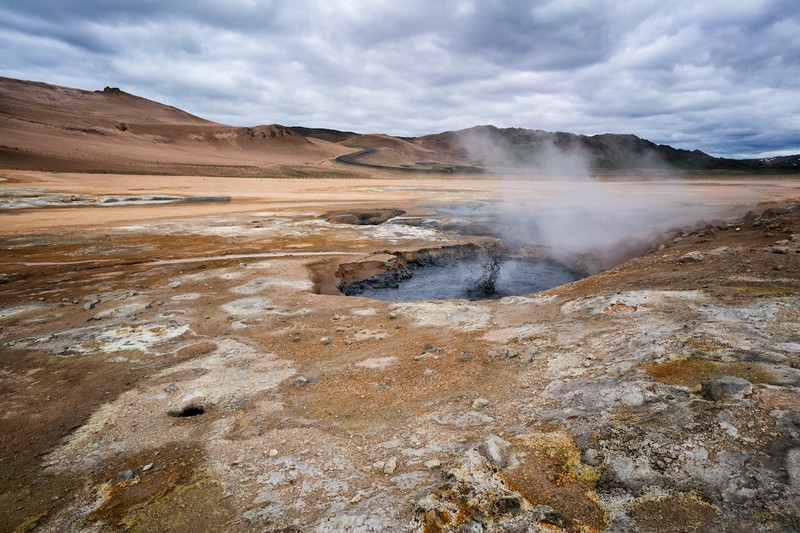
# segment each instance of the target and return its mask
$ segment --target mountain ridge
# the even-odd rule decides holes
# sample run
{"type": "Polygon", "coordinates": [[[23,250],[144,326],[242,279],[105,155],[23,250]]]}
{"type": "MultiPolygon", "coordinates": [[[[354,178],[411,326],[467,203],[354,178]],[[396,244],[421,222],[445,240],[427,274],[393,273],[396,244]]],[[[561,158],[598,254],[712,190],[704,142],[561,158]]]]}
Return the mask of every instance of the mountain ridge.
{"type": "Polygon", "coordinates": [[[367,134],[302,126],[264,125],[244,127],[224,125],[113,87],[92,91],[58,86],[40,82],[0,77],[0,167],[9,168],[66,171],[157,172],[238,175],[257,175],[267,168],[309,167],[337,162],[383,169],[425,172],[465,172],[530,169],[545,172],[581,169],[592,172],[634,172],[642,170],[772,172],[800,172],[800,154],[762,159],[721,159],[697,150],[682,150],[627,134],[607,133],[592,135],[484,125],[414,137],[398,137],[379,133],[367,134]]]}

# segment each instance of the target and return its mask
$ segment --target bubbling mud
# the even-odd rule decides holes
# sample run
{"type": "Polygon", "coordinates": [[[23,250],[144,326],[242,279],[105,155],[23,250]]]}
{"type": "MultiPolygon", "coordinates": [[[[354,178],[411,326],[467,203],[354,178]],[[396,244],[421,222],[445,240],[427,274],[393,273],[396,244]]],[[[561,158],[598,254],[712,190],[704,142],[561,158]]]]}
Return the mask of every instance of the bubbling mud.
{"type": "Polygon", "coordinates": [[[394,283],[387,284],[377,280],[373,283],[366,283],[360,290],[350,292],[354,295],[388,301],[446,300],[455,299],[477,300],[496,299],[508,296],[525,295],[542,291],[583,278],[587,275],[548,258],[504,258],[501,262],[495,257],[473,257],[462,260],[409,268],[409,276],[394,283]]]}

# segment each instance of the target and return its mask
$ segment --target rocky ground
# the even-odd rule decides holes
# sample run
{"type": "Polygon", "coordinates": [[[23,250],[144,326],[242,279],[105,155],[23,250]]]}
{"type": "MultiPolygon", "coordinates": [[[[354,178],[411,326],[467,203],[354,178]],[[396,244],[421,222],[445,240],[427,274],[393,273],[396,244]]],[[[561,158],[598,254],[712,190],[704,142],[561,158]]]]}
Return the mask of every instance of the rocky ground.
{"type": "MultiPolygon", "coordinates": [[[[444,224],[351,223],[371,218],[337,210],[333,219],[316,208],[156,221],[47,234],[4,236],[0,269],[0,447],[0,529],[7,531],[423,531],[427,532],[620,531],[784,531],[800,529],[800,208],[793,201],[755,207],[748,216],[670,232],[646,254],[591,277],[543,293],[477,302],[459,300],[394,303],[336,294],[337,271],[364,276],[382,273],[395,252],[480,243],[488,237],[441,230],[444,224]]],[[[409,218],[427,216],[423,210],[403,204],[409,218]]]]}

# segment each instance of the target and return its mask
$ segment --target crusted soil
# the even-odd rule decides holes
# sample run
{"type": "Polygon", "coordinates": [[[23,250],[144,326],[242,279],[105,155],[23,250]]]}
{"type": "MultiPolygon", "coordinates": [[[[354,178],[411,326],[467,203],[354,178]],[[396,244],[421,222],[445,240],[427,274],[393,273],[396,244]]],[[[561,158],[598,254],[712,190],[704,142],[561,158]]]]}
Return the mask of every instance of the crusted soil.
{"type": "MultiPolygon", "coordinates": [[[[40,208],[9,216],[1,239],[0,293],[0,531],[602,531],[784,531],[800,529],[800,216],[795,189],[783,185],[760,206],[738,203],[765,184],[731,183],[718,219],[667,231],[643,254],[596,275],[543,293],[477,302],[459,300],[395,303],[336,294],[337,286],[383,273],[391,261],[424,259],[433,250],[480,245],[487,237],[443,230],[450,223],[428,210],[431,194],[446,195],[451,204],[465,204],[495,193],[482,179],[452,190],[452,182],[402,184],[377,179],[374,184],[276,183],[271,193],[244,192],[222,207],[117,207],[81,222],[66,208],[40,208]],[[326,212],[385,213],[386,206],[439,225],[357,224],[321,218],[326,212]],[[703,381],[722,376],[742,377],[753,385],[747,396],[712,402],[699,394],[703,381]]],[[[8,174],[24,183],[35,174],[8,174]]]]}

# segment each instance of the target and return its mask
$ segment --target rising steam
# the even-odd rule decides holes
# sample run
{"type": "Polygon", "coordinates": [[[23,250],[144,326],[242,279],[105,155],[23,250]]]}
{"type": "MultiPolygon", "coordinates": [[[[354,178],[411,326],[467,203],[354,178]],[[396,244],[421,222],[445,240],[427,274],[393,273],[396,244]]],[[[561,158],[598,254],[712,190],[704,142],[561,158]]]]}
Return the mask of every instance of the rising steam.
{"type": "Polygon", "coordinates": [[[646,181],[651,183],[655,161],[651,158],[641,163],[650,169],[649,178],[600,179],[596,177],[592,157],[578,144],[569,141],[571,137],[524,130],[513,130],[527,133],[524,142],[515,143],[515,137],[498,139],[497,130],[488,127],[468,130],[458,141],[472,160],[483,165],[500,180],[497,187],[503,199],[496,220],[498,232],[505,244],[511,247],[544,247],[549,256],[583,268],[591,273],[607,268],[647,250],[657,238],[671,228],[682,227],[715,214],[685,184],[673,179],[676,175],[666,166],[659,167],[658,187],[648,187],[646,181]]]}

